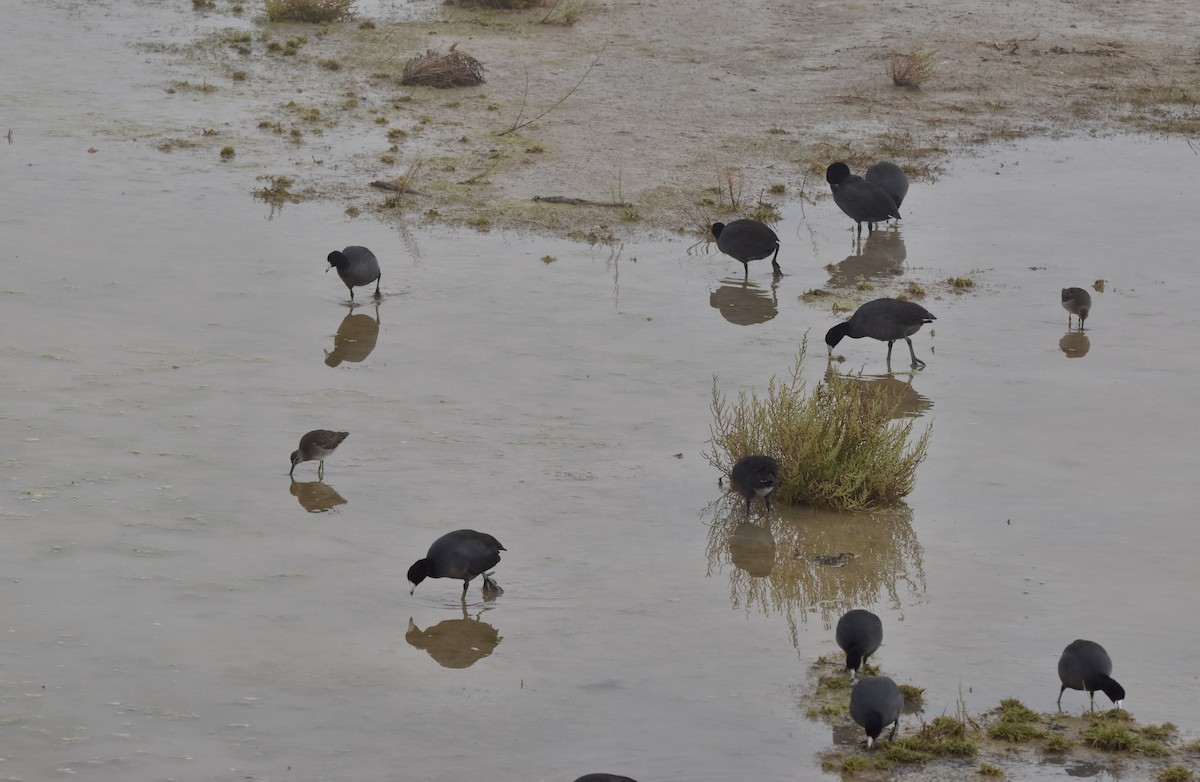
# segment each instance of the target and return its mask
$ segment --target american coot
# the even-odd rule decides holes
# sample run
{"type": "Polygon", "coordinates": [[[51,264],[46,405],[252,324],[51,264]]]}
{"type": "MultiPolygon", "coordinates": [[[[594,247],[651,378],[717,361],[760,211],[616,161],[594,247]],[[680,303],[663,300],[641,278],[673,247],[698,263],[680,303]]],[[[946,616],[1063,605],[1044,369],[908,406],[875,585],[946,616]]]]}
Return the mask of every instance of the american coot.
{"type": "Polygon", "coordinates": [[[881,161],[869,167],[866,172],[864,177],[866,181],[879,186],[891,197],[897,209],[901,206],[909,187],[909,181],[903,170],[896,164],[889,161],[881,161]]]}
{"type": "Polygon", "coordinates": [[[894,741],[898,728],[898,719],[903,707],[903,698],[896,683],[888,677],[866,677],[860,679],[852,686],[850,702],[850,713],[853,720],[865,729],[868,749],[872,747],[874,740],[880,736],[884,727],[890,724],[894,725],[888,739],[894,741]]]}
{"type": "Polygon", "coordinates": [[[867,221],[870,232],[874,223],[883,222],[891,218],[900,219],[901,215],[895,202],[885,189],[856,175],[851,174],[849,167],[843,162],[836,162],[827,167],[826,178],[831,188],[835,202],[843,212],[856,221],[860,239],[862,223],[867,221]]]}
{"type": "Polygon", "coordinates": [[[1088,692],[1092,709],[1094,709],[1094,692],[1098,690],[1103,691],[1114,703],[1117,708],[1121,708],[1125,693],[1123,687],[1111,678],[1112,661],[1105,649],[1097,643],[1086,640],[1075,640],[1065,648],[1058,663],[1058,674],[1062,684],[1057,704],[1061,712],[1061,698],[1066,689],[1084,690],[1088,692]]]}
{"type": "Polygon", "coordinates": [[[319,460],[318,479],[323,478],[324,460],[335,451],[338,447],[348,436],[349,432],[339,432],[321,429],[311,431],[302,436],[298,450],[292,452],[290,459],[292,466],[289,475],[293,474],[296,466],[302,462],[315,460],[319,460]]]}
{"type": "Polygon", "coordinates": [[[867,303],[858,308],[849,320],[832,327],[827,333],[825,340],[831,356],[834,348],[846,336],[854,339],[868,337],[888,343],[887,362],[889,366],[894,340],[903,339],[907,342],[912,360],[911,367],[925,366],[925,362],[917,359],[910,336],[918,331],[923,324],[933,322],[936,318],[924,308],[914,303],[890,298],[880,298],[867,303]]]}
{"type": "Polygon", "coordinates": [[[1062,307],[1068,311],[1068,329],[1071,329],[1071,315],[1078,316],[1080,331],[1084,328],[1084,323],[1090,311],[1091,301],[1090,295],[1084,288],[1073,287],[1062,289],[1061,294],[1062,307]]]}
{"type": "Polygon", "coordinates": [[[381,273],[378,261],[373,252],[363,246],[349,246],[340,251],[335,250],[329,253],[327,257],[329,268],[336,268],[339,276],[349,289],[352,303],[354,299],[353,287],[369,285],[372,281],[376,283],[375,297],[380,298],[380,289],[381,273]]]}
{"type": "Polygon", "coordinates": [[[604,773],[587,774],[576,779],[575,782],[637,782],[629,777],[604,773]]]}
{"type": "Polygon", "coordinates": [[[835,634],[837,644],[846,654],[846,668],[852,678],[861,666],[865,666],[870,655],[874,654],[881,644],[883,635],[882,623],[878,616],[864,609],[853,609],[842,616],[837,623],[835,634]]]}
{"type": "Polygon", "coordinates": [[[760,221],[749,219],[739,219],[726,224],[717,222],[711,225],[711,231],[717,242],[718,249],[723,253],[730,256],[743,263],[746,277],[748,278],[748,262],[771,257],[774,274],[778,275],[782,274],[781,269],[777,262],[779,243],[778,237],[772,229],[760,221]]]}
{"type": "Polygon", "coordinates": [[[437,539],[430,547],[426,557],[414,563],[410,568],[407,575],[411,588],[410,595],[425,578],[450,578],[463,580],[463,597],[465,598],[469,583],[476,576],[483,575],[483,593],[498,593],[503,592],[487,571],[500,562],[500,552],[506,550],[494,536],[468,529],[448,533],[437,539]]]}
{"type": "Polygon", "coordinates": [[[746,510],[749,514],[753,497],[763,497],[768,511],[770,510],[770,496],[775,489],[778,482],[779,468],[777,460],[769,456],[761,455],[752,455],[741,458],[732,468],[730,478],[732,485],[746,500],[746,510]]]}

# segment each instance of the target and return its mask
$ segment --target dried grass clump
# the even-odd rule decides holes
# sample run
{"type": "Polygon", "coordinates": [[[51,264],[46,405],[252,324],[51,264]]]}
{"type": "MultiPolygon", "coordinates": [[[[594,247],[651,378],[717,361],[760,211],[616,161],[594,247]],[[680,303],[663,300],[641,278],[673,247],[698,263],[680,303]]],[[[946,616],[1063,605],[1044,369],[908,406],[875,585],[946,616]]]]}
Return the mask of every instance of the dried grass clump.
{"type": "Polygon", "coordinates": [[[913,47],[908,53],[900,54],[893,54],[888,60],[886,70],[895,85],[912,89],[917,89],[932,76],[935,66],[934,58],[936,54],[935,50],[923,51],[913,47]]]}
{"type": "Polygon", "coordinates": [[[354,16],[354,0],[265,0],[265,9],[269,20],[273,22],[288,21],[315,23],[320,23],[345,20],[354,16]]]}
{"type": "Polygon", "coordinates": [[[799,375],[808,339],[803,340],[790,380],[770,379],[765,398],[744,391],[730,404],[714,385],[711,406],[714,418],[707,460],[727,475],[736,461],[749,454],[768,454],[780,460],[781,480],[773,495],[778,501],[844,510],[858,510],[894,504],[913,490],[917,465],[924,459],[931,434],[929,427],[909,447],[909,436],[916,420],[893,421],[894,402],[870,385],[832,373],[809,393],[799,375]]]}
{"type": "Polygon", "coordinates": [[[478,85],[484,82],[483,74],[484,68],[480,62],[471,56],[453,49],[444,54],[432,49],[421,55],[410,59],[406,64],[401,80],[401,84],[427,86],[442,89],[447,88],[478,85]]]}

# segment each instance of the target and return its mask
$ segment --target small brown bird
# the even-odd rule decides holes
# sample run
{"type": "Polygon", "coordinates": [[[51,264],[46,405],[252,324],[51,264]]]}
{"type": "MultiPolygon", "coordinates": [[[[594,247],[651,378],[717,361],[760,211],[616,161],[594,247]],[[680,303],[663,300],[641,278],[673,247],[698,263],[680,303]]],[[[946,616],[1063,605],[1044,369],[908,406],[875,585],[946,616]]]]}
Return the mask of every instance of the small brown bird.
{"type": "Polygon", "coordinates": [[[342,442],[348,437],[349,433],[319,429],[311,431],[302,436],[298,450],[292,452],[290,459],[292,466],[289,476],[293,474],[296,466],[302,462],[316,460],[320,462],[318,469],[318,479],[323,479],[324,460],[335,451],[342,442]]]}
{"type": "Polygon", "coordinates": [[[1073,287],[1062,289],[1061,293],[1062,307],[1068,311],[1068,328],[1071,329],[1071,315],[1078,316],[1080,331],[1084,328],[1084,323],[1090,311],[1091,303],[1091,296],[1084,288],[1073,287]]]}

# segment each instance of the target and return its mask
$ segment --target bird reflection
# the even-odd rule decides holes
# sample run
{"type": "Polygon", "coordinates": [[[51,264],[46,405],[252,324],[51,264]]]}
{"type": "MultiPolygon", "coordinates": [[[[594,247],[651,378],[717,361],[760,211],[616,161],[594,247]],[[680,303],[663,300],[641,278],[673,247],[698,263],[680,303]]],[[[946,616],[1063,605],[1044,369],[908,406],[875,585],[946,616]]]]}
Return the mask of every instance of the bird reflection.
{"type": "Polygon", "coordinates": [[[717,308],[726,320],[737,325],[750,325],[763,323],[772,319],[778,314],[778,304],[776,294],[777,282],[772,282],[769,291],[763,289],[757,282],[729,278],[721,281],[721,285],[710,294],[710,307],[717,308]]]}
{"type": "Polygon", "coordinates": [[[307,511],[315,513],[328,511],[347,502],[333,487],[321,481],[299,482],[293,478],[291,481],[290,492],[307,511]]]}
{"type": "Polygon", "coordinates": [[[878,230],[871,233],[864,242],[856,245],[856,252],[848,256],[842,261],[832,266],[829,282],[830,287],[853,288],[860,282],[888,276],[894,276],[902,274],[906,257],[906,248],[898,226],[884,230],[878,230]]]}
{"type": "Polygon", "coordinates": [[[380,328],[379,305],[376,303],[374,318],[366,314],[354,314],[353,307],[340,324],[334,338],[334,351],[325,351],[325,363],[331,367],[338,367],[343,361],[356,363],[365,360],[376,346],[380,328]]]}
{"type": "Polygon", "coordinates": [[[731,563],[753,577],[765,577],[770,575],[775,563],[776,545],[769,526],[762,526],[748,522],[742,522],[732,532],[728,541],[731,563]]]}
{"type": "Polygon", "coordinates": [[[1090,340],[1086,333],[1082,331],[1069,331],[1059,340],[1059,346],[1063,353],[1069,358],[1079,358],[1085,356],[1090,349],[1090,340]]]}
{"type": "MultiPolygon", "coordinates": [[[[859,384],[866,390],[879,395],[892,405],[891,420],[918,417],[930,409],[933,404],[931,400],[917,392],[913,387],[913,373],[908,373],[905,381],[890,373],[882,375],[865,375],[861,374],[838,375],[842,380],[859,384]]],[[[826,378],[827,383],[836,373],[832,363],[827,365],[826,378]]]]}
{"type": "Polygon", "coordinates": [[[706,552],[710,576],[729,566],[730,600],[736,609],[782,614],[788,624],[793,644],[799,649],[798,624],[806,622],[810,613],[819,615],[827,630],[847,610],[882,603],[899,604],[904,592],[920,595],[925,591],[922,550],[911,524],[911,510],[905,505],[854,513],[821,510],[802,506],[776,506],[776,513],[760,521],[760,531],[748,532],[740,498],[726,495],[709,506],[711,521],[706,552]],[[751,567],[742,564],[748,538],[773,541],[773,557],[769,569],[760,559],[751,567]]]}
{"type": "Polygon", "coordinates": [[[420,630],[410,617],[405,639],[407,643],[417,649],[424,650],[438,663],[444,667],[460,669],[469,667],[481,659],[491,654],[502,639],[494,627],[480,620],[481,612],[471,620],[464,605],[462,619],[451,619],[440,622],[424,631],[420,630]]]}

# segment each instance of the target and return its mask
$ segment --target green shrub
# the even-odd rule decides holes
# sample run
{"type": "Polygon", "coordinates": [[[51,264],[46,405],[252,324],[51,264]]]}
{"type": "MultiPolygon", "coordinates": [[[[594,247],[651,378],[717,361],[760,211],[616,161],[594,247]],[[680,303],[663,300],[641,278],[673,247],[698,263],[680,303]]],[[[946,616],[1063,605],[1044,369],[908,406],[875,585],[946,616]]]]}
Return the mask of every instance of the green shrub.
{"type": "Polygon", "coordinates": [[[857,377],[828,373],[810,394],[799,376],[808,341],[804,338],[789,380],[770,379],[764,399],[753,392],[740,391],[735,402],[729,403],[713,382],[711,409],[714,417],[707,460],[728,476],[735,461],[749,454],[773,455],[780,463],[780,482],[773,495],[778,502],[801,503],[840,510],[857,510],[894,504],[913,490],[917,465],[924,459],[932,430],[927,427],[910,448],[907,442],[916,420],[893,421],[894,403],[857,377]]]}

